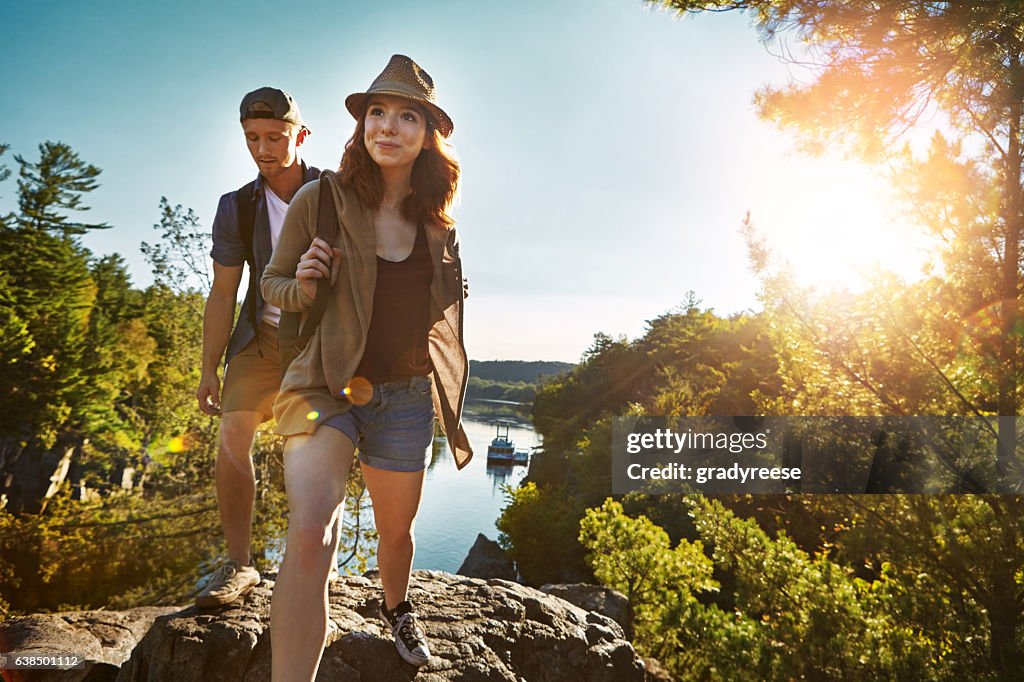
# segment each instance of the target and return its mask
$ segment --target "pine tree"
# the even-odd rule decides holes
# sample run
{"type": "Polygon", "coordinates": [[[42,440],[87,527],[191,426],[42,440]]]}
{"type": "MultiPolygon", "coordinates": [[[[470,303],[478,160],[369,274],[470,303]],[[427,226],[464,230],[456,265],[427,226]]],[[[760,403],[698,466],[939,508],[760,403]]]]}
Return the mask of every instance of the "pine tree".
{"type": "Polygon", "coordinates": [[[100,169],[81,160],[77,153],[64,143],[47,141],[39,145],[40,161],[33,163],[18,155],[14,156],[20,167],[18,185],[20,214],[18,221],[22,228],[44,231],[70,238],[94,229],[109,229],[109,224],[76,222],[63,213],[67,211],[85,211],[90,209],[82,204],[82,195],[94,190],[99,186],[96,179],[101,173],[100,169]]]}

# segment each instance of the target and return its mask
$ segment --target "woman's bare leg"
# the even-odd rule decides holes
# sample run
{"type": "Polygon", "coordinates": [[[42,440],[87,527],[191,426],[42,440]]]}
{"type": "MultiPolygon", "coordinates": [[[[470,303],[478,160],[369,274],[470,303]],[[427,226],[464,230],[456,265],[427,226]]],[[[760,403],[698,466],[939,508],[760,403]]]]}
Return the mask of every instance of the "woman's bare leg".
{"type": "Polygon", "coordinates": [[[337,550],[339,524],[336,519],[342,512],[348,475],[355,448],[349,438],[334,428],[322,427],[311,436],[293,436],[288,439],[284,453],[284,470],[289,512],[285,554],[273,592],[271,612],[272,682],[313,681],[326,641],[328,611],[327,596],[327,576],[337,550]]]}
{"type": "Polygon", "coordinates": [[[361,463],[364,480],[371,497],[376,528],[379,536],[377,561],[380,577],[385,594],[386,606],[390,609],[407,598],[407,594],[415,547],[413,530],[422,495],[425,471],[413,472],[398,472],[380,469],[361,463]]]}

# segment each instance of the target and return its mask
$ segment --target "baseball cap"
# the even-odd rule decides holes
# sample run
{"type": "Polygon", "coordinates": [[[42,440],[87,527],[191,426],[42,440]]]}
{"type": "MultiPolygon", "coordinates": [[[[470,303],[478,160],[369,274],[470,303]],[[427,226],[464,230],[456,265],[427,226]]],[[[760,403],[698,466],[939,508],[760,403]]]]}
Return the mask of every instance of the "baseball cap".
{"type": "Polygon", "coordinates": [[[240,120],[243,121],[250,118],[267,118],[280,120],[298,125],[308,130],[302,119],[298,106],[293,97],[285,91],[271,87],[262,87],[247,94],[243,97],[240,107],[240,120]]]}

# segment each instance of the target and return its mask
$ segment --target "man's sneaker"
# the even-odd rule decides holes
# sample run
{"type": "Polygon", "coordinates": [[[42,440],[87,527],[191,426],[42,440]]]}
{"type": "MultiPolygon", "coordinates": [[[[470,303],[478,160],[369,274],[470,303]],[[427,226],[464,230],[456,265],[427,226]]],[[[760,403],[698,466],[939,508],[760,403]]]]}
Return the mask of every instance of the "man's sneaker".
{"type": "Polygon", "coordinates": [[[398,603],[394,610],[389,611],[382,599],[380,611],[382,618],[392,630],[397,650],[403,659],[412,665],[421,666],[429,661],[430,654],[425,635],[417,621],[417,617],[409,600],[398,603]]]}
{"type": "Polygon", "coordinates": [[[260,574],[253,566],[241,566],[238,561],[230,560],[219,567],[210,579],[208,583],[196,598],[195,602],[198,607],[205,608],[223,605],[234,601],[254,586],[260,582],[260,574]]]}

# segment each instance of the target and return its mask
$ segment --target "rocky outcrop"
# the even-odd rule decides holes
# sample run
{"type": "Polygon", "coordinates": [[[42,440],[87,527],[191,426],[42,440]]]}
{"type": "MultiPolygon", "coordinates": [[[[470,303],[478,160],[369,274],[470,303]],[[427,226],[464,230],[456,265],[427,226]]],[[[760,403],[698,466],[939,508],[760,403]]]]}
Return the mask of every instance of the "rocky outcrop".
{"type": "Polygon", "coordinates": [[[0,651],[15,652],[27,656],[60,655],[81,655],[87,659],[83,667],[64,671],[38,672],[8,671],[11,678],[59,680],[63,682],[87,682],[114,681],[121,667],[158,617],[178,612],[175,607],[144,607],[121,611],[95,611],[55,614],[46,614],[15,618],[0,624],[0,651]]]}
{"type": "Polygon", "coordinates": [[[541,587],[541,591],[556,596],[584,609],[602,614],[615,621],[621,626],[625,627],[628,601],[625,595],[611,588],[583,583],[573,583],[569,584],[546,584],[541,587]]]}
{"type": "Polygon", "coordinates": [[[460,575],[484,579],[497,578],[512,581],[517,580],[517,574],[513,562],[497,542],[489,539],[484,534],[478,534],[477,538],[462,564],[456,572],[460,575]]]}
{"type": "MultiPolygon", "coordinates": [[[[404,663],[395,651],[389,630],[377,616],[380,594],[379,584],[365,577],[342,577],[330,585],[330,612],[332,628],[318,680],[389,681],[415,679],[422,682],[473,681],[543,682],[547,681],[640,682],[647,678],[644,665],[613,620],[533,589],[500,579],[483,580],[433,571],[414,571],[410,592],[430,641],[434,659],[421,670],[404,663]]],[[[198,611],[194,606],[158,616],[117,674],[117,682],[137,682],[162,680],[243,681],[270,680],[269,610],[272,581],[266,579],[237,604],[215,611],[198,611]]],[[[0,625],[0,638],[12,627],[8,622],[0,625]]],[[[47,617],[64,619],[78,613],[47,617]]],[[[73,679],[54,676],[32,679],[73,679]]]]}

